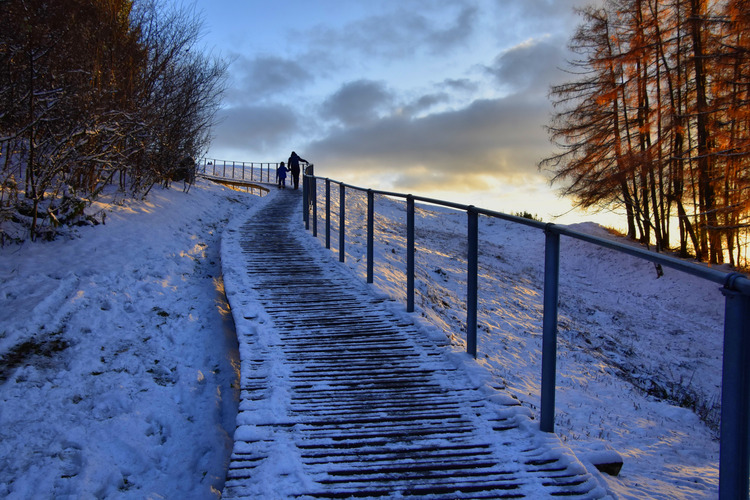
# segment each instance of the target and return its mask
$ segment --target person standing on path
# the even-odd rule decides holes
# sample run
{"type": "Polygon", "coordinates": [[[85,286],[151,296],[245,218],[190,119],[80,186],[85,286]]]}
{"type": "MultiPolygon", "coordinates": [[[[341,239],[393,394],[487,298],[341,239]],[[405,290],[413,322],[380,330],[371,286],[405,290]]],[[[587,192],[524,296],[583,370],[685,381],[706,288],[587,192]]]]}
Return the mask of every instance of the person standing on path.
{"type": "Polygon", "coordinates": [[[290,171],[291,171],[294,189],[298,189],[299,183],[300,167],[300,163],[308,163],[307,160],[303,159],[296,154],[293,150],[288,160],[288,166],[290,171]]]}

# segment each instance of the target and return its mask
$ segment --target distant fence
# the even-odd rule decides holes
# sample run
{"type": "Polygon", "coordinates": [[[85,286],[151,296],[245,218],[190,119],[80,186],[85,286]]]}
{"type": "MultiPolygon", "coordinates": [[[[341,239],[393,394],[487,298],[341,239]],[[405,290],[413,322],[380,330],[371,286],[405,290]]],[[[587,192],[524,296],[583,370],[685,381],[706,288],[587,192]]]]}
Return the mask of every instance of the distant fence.
{"type": "Polygon", "coordinates": [[[198,173],[204,175],[240,181],[274,183],[276,170],[279,163],[269,162],[245,162],[221,160],[208,158],[204,158],[198,165],[198,173]]]}
{"type": "Polygon", "coordinates": [[[318,210],[317,182],[325,182],[325,246],[330,250],[331,208],[331,184],[339,185],[339,261],[345,262],[346,204],[346,189],[367,192],[366,281],[373,284],[375,194],[406,200],[406,311],[414,312],[415,201],[466,211],[468,219],[467,240],[467,352],[477,357],[478,251],[478,224],[480,215],[504,220],[542,230],[545,235],[545,248],[542,331],[542,358],[540,428],[546,432],[554,432],[558,313],[560,237],[564,236],[584,241],[656,263],[723,285],[721,290],[725,298],[724,342],[723,354],[720,443],[720,471],[719,490],[721,499],[748,498],[750,462],[750,279],[739,273],[727,273],[691,262],[575,231],[561,226],[456,203],[407,194],[362,188],[326,178],[316,177],[309,168],[303,178],[303,221],[317,238],[318,210]]]}

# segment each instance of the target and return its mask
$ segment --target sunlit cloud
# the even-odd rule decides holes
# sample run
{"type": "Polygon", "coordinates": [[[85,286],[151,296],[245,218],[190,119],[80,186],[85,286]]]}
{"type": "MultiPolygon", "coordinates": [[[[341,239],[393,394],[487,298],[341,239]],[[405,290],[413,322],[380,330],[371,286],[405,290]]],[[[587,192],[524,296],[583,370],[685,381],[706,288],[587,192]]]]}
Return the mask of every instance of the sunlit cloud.
{"type": "Polygon", "coordinates": [[[548,112],[548,105],[544,102],[529,102],[519,97],[477,101],[464,109],[431,114],[421,118],[410,118],[406,116],[389,116],[367,126],[335,129],[325,138],[309,144],[307,153],[336,175],[346,175],[348,171],[370,170],[386,182],[408,187],[422,185],[426,190],[451,185],[459,189],[472,189],[486,185],[480,177],[536,173],[536,165],[543,151],[549,147],[543,129],[534,134],[528,133],[543,122],[548,112]]]}

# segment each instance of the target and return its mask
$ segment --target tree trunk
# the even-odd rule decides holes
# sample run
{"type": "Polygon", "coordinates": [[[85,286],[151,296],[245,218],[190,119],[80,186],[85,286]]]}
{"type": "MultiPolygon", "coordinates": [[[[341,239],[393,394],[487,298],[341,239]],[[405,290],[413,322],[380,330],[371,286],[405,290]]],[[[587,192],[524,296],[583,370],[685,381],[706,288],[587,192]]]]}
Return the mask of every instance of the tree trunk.
{"type": "Polygon", "coordinates": [[[701,247],[709,251],[709,262],[715,264],[721,262],[721,241],[718,237],[718,225],[713,174],[713,159],[710,157],[707,90],[707,84],[704,60],[705,56],[701,31],[703,17],[705,13],[705,0],[690,0],[691,16],[690,22],[693,53],[693,67],[695,75],[697,149],[699,208],[703,225],[701,247]]]}

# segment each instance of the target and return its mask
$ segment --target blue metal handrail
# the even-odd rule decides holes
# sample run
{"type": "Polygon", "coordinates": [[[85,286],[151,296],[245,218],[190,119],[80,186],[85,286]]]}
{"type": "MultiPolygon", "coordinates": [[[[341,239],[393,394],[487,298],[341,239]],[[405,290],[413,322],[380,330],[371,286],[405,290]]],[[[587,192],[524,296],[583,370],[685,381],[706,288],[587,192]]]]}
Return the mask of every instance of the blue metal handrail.
{"type": "MultiPolygon", "coordinates": [[[[373,283],[373,238],[374,194],[406,200],[407,235],[406,312],[414,312],[414,203],[420,202],[462,210],[468,214],[467,325],[467,352],[477,358],[477,253],[478,215],[483,215],[543,230],[545,235],[545,250],[540,428],[546,432],[554,432],[558,313],[560,236],[570,237],[666,266],[721,285],[725,300],[724,346],[723,352],[720,445],[720,471],[719,490],[721,499],[747,498],[750,484],[750,279],[740,273],[728,273],[677,258],[576,231],[565,227],[467,205],[409,194],[364,188],[325,178],[326,230],[326,248],[330,249],[330,183],[339,183],[340,208],[339,213],[339,261],[345,262],[345,197],[347,188],[367,193],[367,283],[373,283]]],[[[317,207],[316,177],[307,171],[303,177],[304,208],[303,217],[308,228],[310,206],[317,207]]]]}

